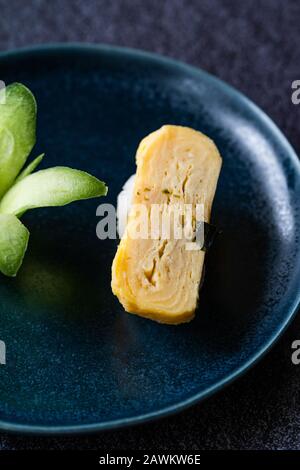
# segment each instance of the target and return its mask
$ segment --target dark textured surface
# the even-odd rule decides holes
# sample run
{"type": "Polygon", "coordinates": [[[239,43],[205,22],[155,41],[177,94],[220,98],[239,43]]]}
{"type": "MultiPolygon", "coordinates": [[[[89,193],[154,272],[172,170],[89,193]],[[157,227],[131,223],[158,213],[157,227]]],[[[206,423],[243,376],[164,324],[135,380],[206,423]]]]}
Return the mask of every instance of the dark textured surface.
{"type": "MultiPolygon", "coordinates": [[[[19,2],[1,3],[1,21],[0,42],[2,49],[37,42],[73,40],[113,43],[158,51],[200,66],[216,74],[243,91],[263,108],[284,131],[298,152],[300,145],[298,131],[299,109],[290,103],[290,82],[298,77],[299,52],[297,48],[299,37],[299,8],[296,2],[270,1],[252,2],[156,2],[123,2],[107,6],[107,2],[73,2],[53,2],[46,7],[46,2],[19,2]]],[[[290,344],[299,334],[300,322],[297,318],[275,348],[258,366],[238,382],[216,396],[176,417],[169,418],[151,425],[89,437],[47,439],[9,436],[2,436],[2,448],[32,448],[45,447],[98,448],[102,446],[124,448],[230,448],[300,448],[299,434],[299,400],[298,383],[300,370],[290,362],[290,344]]]]}

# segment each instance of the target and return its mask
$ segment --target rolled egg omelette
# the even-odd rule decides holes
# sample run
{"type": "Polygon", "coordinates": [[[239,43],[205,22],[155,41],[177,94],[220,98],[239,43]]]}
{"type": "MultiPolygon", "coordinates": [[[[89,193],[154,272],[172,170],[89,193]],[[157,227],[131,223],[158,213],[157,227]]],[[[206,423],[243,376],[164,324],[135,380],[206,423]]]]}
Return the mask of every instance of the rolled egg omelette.
{"type": "Polygon", "coordinates": [[[132,208],[143,206],[148,221],[152,221],[155,207],[157,215],[157,207],[162,217],[172,207],[184,206],[192,208],[194,228],[198,222],[195,209],[199,206],[203,208],[200,222],[209,223],[212,205],[222,162],[218,149],[212,140],[200,132],[187,127],[171,125],[165,125],[156,131],[150,134],[141,141],[136,154],[137,169],[128,221],[112,265],[112,290],[127,312],[143,316],[162,323],[177,324],[190,321],[194,316],[197,305],[205,253],[200,249],[187,249],[187,244],[190,240],[183,236],[179,239],[174,230],[168,232],[168,237],[163,236],[161,225],[159,230],[149,236],[149,227],[145,238],[131,235],[136,227],[140,212],[132,208]]]}

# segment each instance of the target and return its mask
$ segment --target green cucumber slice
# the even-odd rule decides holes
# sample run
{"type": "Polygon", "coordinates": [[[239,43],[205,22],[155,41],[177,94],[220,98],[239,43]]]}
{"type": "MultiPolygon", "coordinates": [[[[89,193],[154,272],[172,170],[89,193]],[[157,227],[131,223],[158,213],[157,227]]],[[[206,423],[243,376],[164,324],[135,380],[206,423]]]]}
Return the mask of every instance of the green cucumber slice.
{"type": "Polygon", "coordinates": [[[107,187],[103,182],[85,172],[65,167],[55,167],[44,170],[41,170],[25,177],[18,182],[5,194],[0,203],[0,213],[13,214],[20,217],[27,210],[40,207],[63,206],[74,201],[98,197],[107,194],[107,187]]]}
{"type": "Polygon", "coordinates": [[[29,232],[17,217],[9,214],[0,214],[0,271],[7,276],[16,276],[17,273],[21,265],[27,248],[29,236],[29,232]]]}
{"type": "Polygon", "coordinates": [[[13,83],[5,88],[5,97],[4,102],[0,104],[0,198],[12,184],[22,168],[36,141],[36,118],[37,108],[35,98],[29,89],[20,83],[13,83]]]}

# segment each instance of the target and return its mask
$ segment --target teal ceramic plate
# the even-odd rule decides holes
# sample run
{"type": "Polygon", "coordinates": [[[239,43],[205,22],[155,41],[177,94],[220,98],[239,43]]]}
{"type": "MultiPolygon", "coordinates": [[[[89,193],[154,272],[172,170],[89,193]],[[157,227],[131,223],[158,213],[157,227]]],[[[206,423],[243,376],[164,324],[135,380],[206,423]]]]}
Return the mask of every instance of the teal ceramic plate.
{"type": "Polygon", "coordinates": [[[294,315],[299,301],[300,257],[299,235],[300,175],[298,159],[283,135],[264,113],[242,95],[224,83],[202,71],[168,59],[142,52],[105,46],[55,45],[0,54],[1,79],[8,83],[19,80],[31,88],[38,101],[38,145],[33,155],[46,151],[45,166],[65,165],[85,170],[108,182],[109,192],[105,202],[114,203],[123,183],[135,170],[135,151],[141,138],[166,123],[186,125],[203,131],[215,141],[223,157],[223,167],[214,204],[213,222],[223,230],[207,257],[205,281],[196,318],[192,323],[180,326],[165,326],[125,313],[110,289],[110,271],[117,244],[114,240],[99,241],[96,236],[96,200],[86,201],[57,209],[41,209],[25,215],[24,221],[31,231],[31,243],[24,263],[16,279],[0,278],[0,339],[5,341],[7,349],[7,364],[0,367],[0,428],[22,432],[59,433],[100,430],[142,422],[181,410],[220,389],[246,370],[269,349],[294,315]]]}

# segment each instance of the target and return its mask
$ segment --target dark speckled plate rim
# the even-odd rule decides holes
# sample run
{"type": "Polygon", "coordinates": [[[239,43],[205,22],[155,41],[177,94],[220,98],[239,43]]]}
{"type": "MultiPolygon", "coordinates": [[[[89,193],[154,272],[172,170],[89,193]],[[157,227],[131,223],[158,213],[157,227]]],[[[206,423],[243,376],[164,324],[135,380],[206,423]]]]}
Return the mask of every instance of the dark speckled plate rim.
{"type": "MultiPolygon", "coordinates": [[[[160,55],[135,49],[102,44],[76,43],[51,43],[25,47],[6,51],[0,53],[0,61],[6,58],[23,58],[36,54],[71,53],[91,53],[109,56],[118,56],[124,58],[133,58],[156,65],[163,65],[175,70],[185,73],[199,81],[204,81],[212,83],[224,91],[227,95],[240,102],[241,106],[251,111],[256,120],[262,123],[274,136],[289,157],[295,175],[300,179],[300,163],[294,150],[277,126],[262,110],[244,95],[226,83],[201,69],[186,64],[160,55]]],[[[188,398],[177,403],[152,412],[115,420],[89,424],[50,426],[22,424],[0,420],[0,430],[15,433],[43,435],[64,435],[89,433],[120,428],[127,426],[141,424],[179,412],[221,390],[243,374],[269,351],[285,330],[295,315],[300,305],[300,282],[294,292],[284,321],[278,327],[271,338],[247,361],[223,379],[202,391],[188,398]]]]}

